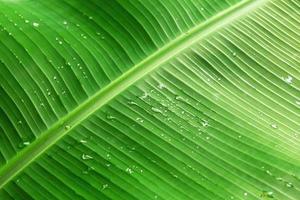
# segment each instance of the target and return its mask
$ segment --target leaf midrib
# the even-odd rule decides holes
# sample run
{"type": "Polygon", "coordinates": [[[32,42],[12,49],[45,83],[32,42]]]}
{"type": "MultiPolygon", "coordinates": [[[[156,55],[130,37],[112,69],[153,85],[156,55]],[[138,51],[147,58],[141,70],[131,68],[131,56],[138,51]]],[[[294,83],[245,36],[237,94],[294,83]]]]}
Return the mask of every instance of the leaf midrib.
{"type": "Polygon", "coordinates": [[[80,105],[57,122],[48,130],[41,134],[41,136],[28,147],[9,160],[7,164],[0,169],[0,189],[16,176],[24,169],[64,136],[71,130],[119,94],[136,82],[188,47],[209,34],[231,22],[266,2],[268,0],[245,0],[219,13],[205,22],[196,26],[188,31],[182,34],[166,45],[130,69],[80,105]]]}

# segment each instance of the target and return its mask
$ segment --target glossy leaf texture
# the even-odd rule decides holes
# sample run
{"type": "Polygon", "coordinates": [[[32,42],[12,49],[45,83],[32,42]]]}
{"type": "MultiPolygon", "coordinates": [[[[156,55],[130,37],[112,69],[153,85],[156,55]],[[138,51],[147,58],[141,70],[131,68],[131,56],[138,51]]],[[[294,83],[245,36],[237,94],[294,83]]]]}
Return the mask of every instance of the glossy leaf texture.
{"type": "Polygon", "coordinates": [[[172,200],[248,200],[263,199],[300,200],[300,37],[300,2],[296,0],[71,0],[0,0],[0,200],[15,199],[98,199],[127,200],[167,199],[172,200]]]}

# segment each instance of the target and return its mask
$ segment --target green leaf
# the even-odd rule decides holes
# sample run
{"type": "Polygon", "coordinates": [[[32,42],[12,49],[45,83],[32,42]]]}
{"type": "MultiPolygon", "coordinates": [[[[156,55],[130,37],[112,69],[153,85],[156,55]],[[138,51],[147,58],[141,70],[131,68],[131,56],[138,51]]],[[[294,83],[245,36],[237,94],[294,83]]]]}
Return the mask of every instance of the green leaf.
{"type": "Polygon", "coordinates": [[[300,53],[300,3],[296,0],[98,0],[80,1],[76,0],[0,0],[0,199],[95,199],[134,200],[159,199],[182,200],[263,199],[299,200],[300,194],[300,53]]]}

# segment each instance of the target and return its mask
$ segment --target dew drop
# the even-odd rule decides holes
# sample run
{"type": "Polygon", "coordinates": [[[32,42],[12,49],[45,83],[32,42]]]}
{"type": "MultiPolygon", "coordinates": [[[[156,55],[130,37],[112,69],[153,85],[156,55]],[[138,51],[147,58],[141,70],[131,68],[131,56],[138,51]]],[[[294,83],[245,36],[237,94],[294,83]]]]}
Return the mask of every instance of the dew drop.
{"type": "Polygon", "coordinates": [[[87,141],[83,139],[82,139],[78,142],[83,143],[87,143],[87,141]]]}
{"type": "Polygon", "coordinates": [[[153,107],[152,106],[151,110],[156,113],[163,113],[160,109],[153,107]]]}
{"type": "Polygon", "coordinates": [[[107,184],[103,184],[102,186],[102,190],[104,190],[110,186],[107,184]]]}
{"type": "Polygon", "coordinates": [[[89,172],[94,170],[95,168],[91,166],[90,165],[87,169],[82,171],[83,174],[89,174],[89,172]]]}
{"type": "Polygon", "coordinates": [[[178,95],[174,97],[176,98],[175,99],[179,101],[184,101],[184,98],[178,95]]]}
{"type": "Polygon", "coordinates": [[[20,120],[16,123],[20,125],[22,124],[22,121],[20,120]]]}
{"type": "Polygon", "coordinates": [[[164,83],[159,83],[157,87],[160,89],[162,89],[166,88],[166,85],[162,84],[164,83]]]}
{"type": "Polygon", "coordinates": [[[136,120],[137,121],[141,123],[143,123],[145,121],[141,118],[137,117],[136,120]]]}
{"type": "Polygon", "coordinates": [[[300,106],[300,101],[296,101],[296,105],[300,106]]]}
{"type": "Polygon", "coordinates": [[[117,119],[111,115],[107,114],[106,117],[106,119],[111,120],[117,119]]]}
{"type": "Polygon", "coordinates": [[[29,23],[29,20],[25,20],[25,23],[29,23]]]}
{"type": "Polygon", "coordinates": [[[248,196],[248,193],[246,192],[245,191],[244,196],[248,196]]]}
{"type": "Polygon", "coordinates": [[[274,198],[274,193],[271,191],[262,191],[262,194],[260,195],[262,198],[266,198],[264,197],[269,198],[274,198]]]}
{"type": "Polygon", "coordinates": [[[237,55],[236,52],[233,52],[232,55],[235,56],[237,55]]]}
{"type": "Polygon", "coordinates": [[[23,148],[31,144],[30,143],[29,141],[24,141],[18,144],[18,148],[22,149],[23,148]]]}
{"type": "Polygon", "coordinates": [[[203,120],[201,123],[203,127],[208,127],[209,125],[208,121],[207,120],[203,120]]]}
{"type": "Polygon", "coordinates": [[[66,25],[69,23],[67,21],[63,21],[63,24],[66,25]]]}
{"type": "Polygon", "coordinates": [[[34,22],[31,24],[35,27],[39,27],[39,23],[35,22],[34,22]]]}
{"type": "Polygon", "coordinates": [[[126,168],[126,172],[130,174],[133,174],[135,172],[130,168],[126,168]]]}
{"type": "Polygon", "coordinates": [[[68,130],[72,127],[70,125],[66,125],[65,128],[65,130],[68,130]]]}
{"type": "Polygon", "coordinates": [[[268,170],[266,170],[266,173],[271,176],[272,176],[272,173],[268,170]]]}
{"type": "Polygon", "coordinates": [[[277,124],[271,124],[271,127],[275,129],[277,129],[278,128],[277,124]]]}
{"type": "Polygon", "coordinates": [[[146,92],[144,92],[142,96],[138,97],[141,99],[144,99],[148,97],[150,95],[146,92]]]}
{"type": "Polygon", "coordinates": [[[293,80],[293,77],[289,75],[285,78],[283,78],[286,83],[291,84],[293,80]]]}
{"type": "Polygon", "coordinates": [[[283,181],[283,178],[279,177],[277,177],[276,180],[281,181],[283,181]]]}
{"type": "Polygon", "coordinates": [[[290,188],[294,187],[292,183],[290,182],[286,182],[285,186],[286,184],[286,187],[290,188]]]}
{"type": "Polygon", "coordinates": [[[81,158],[84,160],[89,160],[93,159],[93,157],[87,154],[82,154],[81,158]]]}
{"type": "Polygon", "coordinates": [[[128,101],[128,104],[131,105],[137,105],[135,106],[139,105],[135,102],[133,101],[128,101]]]}

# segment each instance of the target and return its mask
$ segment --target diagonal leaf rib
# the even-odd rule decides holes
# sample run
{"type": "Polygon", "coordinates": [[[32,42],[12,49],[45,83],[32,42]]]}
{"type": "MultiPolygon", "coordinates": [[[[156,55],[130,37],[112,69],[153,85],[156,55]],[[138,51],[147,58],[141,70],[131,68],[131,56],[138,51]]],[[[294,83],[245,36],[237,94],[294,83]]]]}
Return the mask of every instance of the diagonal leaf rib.
{"type": "Polygon", "coordinates": [[[245,0],[226,10],[213,17],[204,23],[198,25],[186,33],[181,35],[165,46],[136,65],[93,96],[79,106],[56,123],[39,138],[28,147],[19,153],[4,166],[0,171],[0,189],[22,171],[27,166],[41,155],[71,130],[96,111],[123,91],[158,67],[165,62],[204,37],[218,29],[224,26],[250,11],[267,2],[267,0],[245,0]]]}

